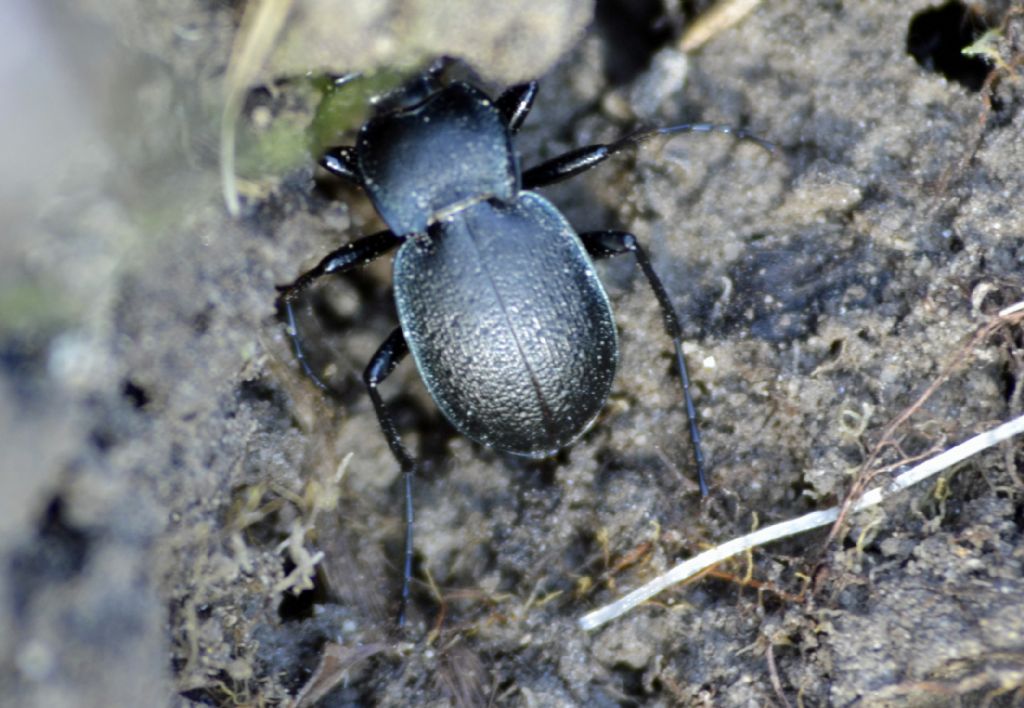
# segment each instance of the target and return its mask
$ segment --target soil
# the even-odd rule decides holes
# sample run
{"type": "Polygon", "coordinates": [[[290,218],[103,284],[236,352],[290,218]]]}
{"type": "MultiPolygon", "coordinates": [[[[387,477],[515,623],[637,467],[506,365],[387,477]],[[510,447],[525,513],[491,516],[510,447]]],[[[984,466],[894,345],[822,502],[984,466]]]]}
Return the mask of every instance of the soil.
{"type": "MultiPolygon", "coordinates": [[[[0,14],[26,31],[0,51],[7,106],[0,177],[0,445],[0,696],[16,706],[261,705],[435,705],[1020,705],[1024,695],[1024,443],[1012,440],[849,520],[831,541],[826,530],[754,550],[588,634],[577,619],[698,552],[759,527],[841,502],[865,463],[886,467],[942,449],[1023,412],[1024,336],[1019,320],[994,326],[997,311],[1024,299],[1024,11],[1006,2],[768,2],[688,56],[678,50],[679,35],[709,3],[543,3],[311,2],[294,6],[281,46],[248,89],[239,120],[240,217],[229,217],[220,191],[218,159],[222,88],[243,3],[121,1],[42,8],[19,0],[0,14]],[[300,305],[299,331],[332,392],[324,395],[299,371],[274,294],[331,249],[381,227],[366,197],[318,172],[307,139],[324,86],[301,77],[303,37],[334,11],[337,45],[309,40],[309,68],[339,72],[418,64],[439,53],[468,56],[486,89],[539,76],[542,90],[516,144],[527,166],[587,143],[612,141],[636,126],[705,121],[741,126],[777,145],[775,153],[729,135],[687,135],[654,142],[545,192],[579,230],[628,229],[639,236],[681,314],[712,493],[700,498],[671,350],[656,301],[630,258],[600,264],[620,329],[621,365],[608,406],[582,440],[547,461],[500,455],[457,435],[437,410],[409,361],[382,388],[416,457],[416,577],[406,630],[395,630],[403,527],[402,479],[361,383],[362,368],[396,323],[388,259],[316,287],[300,305]],[[966,60],[959,51],[991,28],[985,59],[966,60]],[[886,426],[913,405],[913,414],[887,434],[886,426]]],[[[356,123],[333,128],[347,142],[356,123]]]]}

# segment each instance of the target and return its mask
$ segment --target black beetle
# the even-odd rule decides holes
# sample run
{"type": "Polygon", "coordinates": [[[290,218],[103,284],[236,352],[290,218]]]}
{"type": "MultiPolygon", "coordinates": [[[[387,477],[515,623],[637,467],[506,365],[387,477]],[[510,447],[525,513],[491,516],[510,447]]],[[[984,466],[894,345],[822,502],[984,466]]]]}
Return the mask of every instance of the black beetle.
{"type": "Polygon", "coordinates": [[[389,446],[403,470],[406,502],[406,537],[399,625],[404,622],[412,567],[413,507],[411,485],[415,465],[377,388],[410,350],[430,394],[452,425],[469,438],[502,451],[529,457],[547,457],[580,437],[607,401],[618,361],[617,333],[609,301],[590,259],[633,253],[660,305],[667,334],[672,339],[687,412],[700,492],[707,495],[699,433],[683,354],[678,316],[647,256],[631,233],[607,230],[577,234],[553,204],[531,190],[578,175],[615,154],[659,135],[694,131],[731,133],[771,149],[771,145],[744,131],[721,125],[689,124],[639,131],[612,143],[586,146],[522,171],[511,141],[530,111],[537,89],[536,81],[513,86],[493,101],[480,89],[466,82],[442,83],[443,60],[413,82],[379,101],[375,116],[360,129],[355,145],[329,149],[319,163],[330,172],[364,188],[389,230],[358,239],[326,256],[318,265],[279,291],[298,360],[314,383],[325,388],[304,357],[295,324],[293,301],[316,278],[361,266],[397,247],[392,281],[400,324],[378,349],[363,376],[389,446]]]}

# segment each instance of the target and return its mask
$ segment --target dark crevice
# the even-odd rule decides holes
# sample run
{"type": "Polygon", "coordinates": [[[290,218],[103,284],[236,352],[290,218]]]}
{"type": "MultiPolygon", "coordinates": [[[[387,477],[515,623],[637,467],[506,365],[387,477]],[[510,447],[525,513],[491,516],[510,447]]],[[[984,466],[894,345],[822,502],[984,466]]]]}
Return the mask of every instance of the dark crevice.
{"type": "Polygon", "coordinates": [[[225,672],[221,671],[210,677],[211,685],[182,691],[179,695],[188,700],[194,705],[211,706],[222,706],[230,704],[230,699],[226,696],[223,687],[232,686],[232,678],[225,672]]]}
{"type": "Polygon", "coordinates": [[[1005,362],[998,373],[997,378],[1003,399],[1009,403],[1012,399],[1017,386],[1020,385],[1017,378],[1018,374],[1017,369],[1008,362],[1005,362]]]}
{"type": "Polygon", "coordinates": [[[32,599],[45,587],[64,583],[73,579],[82,572],[87,562],[90,540],[86,533],[71,526],[65,518],[65,507],[62,497],[54,496],[42,514],[35,537],[13,553],[10,565],[10,577],[16,617],[22,617],[32,599]]]}
{"type": "Polygon", "coordinates": [[[138,385],[130,379],[126,379],[122,385],[122,393],[132,404],[137,409],[142,409],[149,403],[150,398],[145,389],[138,385]]]}
{"type": "Polygon", "coordinates": [[[629,83],[647,68],[653,55],[672,39],[672,26],[663,21],[663,5],[657,0],[597,0],[595,26],[605,40],[604,74],[613,86],[629,83]]]}
{"type": "Polygon", "coordinates": [[[976,92],[980,90],[990,68],[987,63],[976,57],[965,56],[961,50],[973,43],[987,28],[981,17],[962,2],[955,1],[939,6],[930,8],[915,15],[910,23],[907,36],[907,51],[926,70],[935,72],[976,92]]]}
{"type": "MultiPolygon", "coordinates": [[[[321,568],[318,564],[314,569],[313,580],[313,587],[296,594],[289,591],[285,592],[278,607],[278,614],[281,620],[285,622],[298,621],[313,618],[315,605],[325,604],[329,598],[326,580],[321,568]]],[[[285,577],[297,567],[291,560],[286,560],[284,566],[285,577]]]]}
{"type": "Polygon", "coordinates": [[[192,320],[192,329],[197,336],[201,336],[207,333],[211,323],[213,312],[212,306],[208,306],[196,314],[195,314],[192,320]]]}
{"type": "Polygon", "coordinates": [[[238,387],[238,398],[240,402],[252,405],[262,403],[270,404],[281,407],[286,404],[283,393],[275,386],[262,379],[256,379],[242,380],[238,387]]]}

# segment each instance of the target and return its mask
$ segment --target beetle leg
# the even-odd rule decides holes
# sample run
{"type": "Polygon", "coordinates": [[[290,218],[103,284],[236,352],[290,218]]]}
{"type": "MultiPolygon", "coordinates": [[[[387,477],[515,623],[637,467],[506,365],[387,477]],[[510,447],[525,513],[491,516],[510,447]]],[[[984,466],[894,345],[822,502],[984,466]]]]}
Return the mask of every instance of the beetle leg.
{"type": "Polygon", "coordinates": [[[320,166],[333,174],[362,187],[364,186],[364,181],[355,158],[355,148],[351,146],[339,146],[327,150],[319,161],[320,166]]]}
{"type": "Polygon", "coordinates": [[[395,368],[408,351],[408,346],[401,328],[397,327],[388,337],[373,356],[363,375],[364,380],[371,398],[380,424],[392,453],[400,464],[403,473],[406,508],[405,525],[406,523],[402,587],[398,623],[401,628],[404,624],[410,590],[413,556],[413,512],[412,481],[415,468],[415,461],[401,440],[391,415],[378,390],[378,386],[395,368]]]}
{"type": "Polygon", "coordinates": [[[510,87],[503,92],[494,103],[503,117],[511,134],[517,133],[531,109],[538,90],[538,84],[535,80],[510,87]]]}
{"type": "Polygon", "coordinates": [[[678,315],[660,279],[657,275],[645,251],[639,244],[635,235],[622,231],[604,230],[582,233],[580,237],[589,254],[596,259],[622,254],[628,252],[634,255],[657,299],[661,308],[665,330],[673,342],[688,419],[695,463],[701,495],[707,497],[708,491],[704,469],[704,460],[695,407],[690,390],[690,383],[685,360],[682,349],[682,333],[678,315]]]}
{"type": "Polygon", "coordinates": [[[627,149],[640,145],[657,136],[688,132],[716,132],[734,135],[739,139],[752,141],[770,152],[776,151],[774,145],[743,129],[726,125],[702,123],[694,123],[637,131],[612,143],[604,144],[596,144],[572,150],[525,171],[522,176],[523,189],[531,189],[545,186],[565,180],[592,168],[612,156],[627,149]]]}
{"type": "Polygon", "coordinates": [[[313,268],[300,276],[290,284],[276,287],[279,292],[278,302],[284,309],[288,325],[288,333],[292,341],[296,356],[307,376],[323,391],[328,388],[312,369],[303,352],[296,325],[293,304],[299,294],[317,279],[324,275],[344,272],[353,268],[364,265],[383,255],[401,243],[403,239],[388,231],[383,231],[356,240],[330,253],[313,268]]]}

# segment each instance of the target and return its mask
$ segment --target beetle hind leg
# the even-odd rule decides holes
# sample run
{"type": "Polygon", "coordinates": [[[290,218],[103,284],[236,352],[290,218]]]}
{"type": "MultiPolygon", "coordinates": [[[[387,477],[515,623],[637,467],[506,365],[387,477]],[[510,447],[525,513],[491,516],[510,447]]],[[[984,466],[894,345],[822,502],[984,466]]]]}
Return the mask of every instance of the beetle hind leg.
{"type": "Polygon", "coordinates": [[[401,466],[403,477],[406,508],[402,590],[397,623],[399,627],[404,626],[410,591],[413,560],[413,532],[414,526],[412,482],[415,471],[415,460],[402,442],[389,409],[380,394],[378,387],[408,353],[408,346],[402,331],[398,326],[384,341],[372,358],[363,375],[364,382],[372,401],[380,424],[392,453],[401,466]]]}
{"type": "Polygon", "coordinates": [[[682,333],[678,315],[660,279],[657,275],[645,251],[639,244],[635,235],[624,231],[604,230],[582,233],[580,237],[589,254],[595,259],[608,257],[625,253],[632,253],[645,276],[659,303],[666,332],[673,342],[678,370],[689,424],[690,434],[699,487],[702,496],[708,496],[708,488],[705,475],[705,465],[695,407],[690,390],[690,382],[685,359],[682,349],[682,333]]]}

